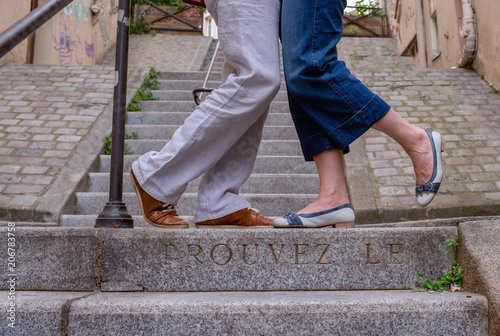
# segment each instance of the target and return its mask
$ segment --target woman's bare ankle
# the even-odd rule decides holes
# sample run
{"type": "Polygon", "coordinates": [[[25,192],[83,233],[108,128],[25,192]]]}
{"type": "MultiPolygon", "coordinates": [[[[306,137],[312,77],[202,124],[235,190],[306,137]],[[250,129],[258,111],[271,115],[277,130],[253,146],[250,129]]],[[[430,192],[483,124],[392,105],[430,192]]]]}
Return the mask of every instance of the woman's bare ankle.
{"type": "Polygon", "coordinates": [[[315,213],[331,209],[345,204],[350,202],[348,198],[344,199],[344,198],[340,199],[318,199],[304,208],[298,212],[296,213],[301,214],[315,213]]]}
{"type": "Polygon", "coordinates": [[[430,139],[424,129],[415,140],[414,145],[410,148],[405,150],[408,154],[413,164],[417,184],[424,184],[431,178],[433,169],[433,154],[430,139]]]}

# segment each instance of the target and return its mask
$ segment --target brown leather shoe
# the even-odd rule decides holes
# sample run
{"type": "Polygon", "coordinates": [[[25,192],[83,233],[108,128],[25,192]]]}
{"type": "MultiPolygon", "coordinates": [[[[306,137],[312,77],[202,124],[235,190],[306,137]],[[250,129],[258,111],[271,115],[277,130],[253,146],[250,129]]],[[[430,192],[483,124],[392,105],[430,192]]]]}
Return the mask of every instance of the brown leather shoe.
{"type": "Polygon", "coordinates": [[[250,208],[246,208],[217,219],[209,220],[195,223],[198,228],[210,228],[214,229],[223,228],[272,228],[273,224],[273,218],[267,217],[261,215],[255,210],[250,208]]]}
{"type": "Polygon", "coordinates": [[[144,191],[138,182],[131,167],[129,171],[132,183],[136,192],[143,215],[147,222],[156,227],[165,228],[188,228],[189,226],[188,222],[179,217],[175,209],[174,205],[164,203],[157,200],[144,191]]]}

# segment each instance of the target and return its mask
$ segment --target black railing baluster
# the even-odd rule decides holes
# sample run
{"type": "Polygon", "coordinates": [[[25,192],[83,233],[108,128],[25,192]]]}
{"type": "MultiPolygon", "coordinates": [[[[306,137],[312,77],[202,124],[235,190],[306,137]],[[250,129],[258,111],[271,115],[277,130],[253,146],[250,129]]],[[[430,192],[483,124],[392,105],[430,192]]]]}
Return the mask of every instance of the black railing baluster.
{"type": "Polygon", "coordinates": [[[122,200],[123,192],[124,143],[125,132],[127,83],[128,65],[129,34],[130,18],[130,0],[119,0],[117,39],[115,65],[115,82],[113,108],[112,143],[111,154],[110,182],[109,201],[105,205],[103,210],[96,220],[95,228],[133,228],[133,218],[128,212],[126,205],[122,200]]]}

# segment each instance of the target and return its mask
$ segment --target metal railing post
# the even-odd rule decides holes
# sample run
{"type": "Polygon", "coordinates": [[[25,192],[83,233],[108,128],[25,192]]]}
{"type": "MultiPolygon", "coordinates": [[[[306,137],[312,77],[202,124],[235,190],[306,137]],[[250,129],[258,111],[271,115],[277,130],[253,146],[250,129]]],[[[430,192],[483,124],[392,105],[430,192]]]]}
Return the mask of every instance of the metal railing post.
{"type": "Polygon", "coordinates": [[[109,202],[106,203],[103,210],[96,219],[95,228],[133,228],[133,218],[128,212],[126,205],[122,200],[123,188],[124,146],[125,129],[128,64],[129,35],[130,17],[130,0],[119,0],[117,35],[115,67],[115,82],[113,106],[112,142],[111,155],[110,181],[109,202]]]}

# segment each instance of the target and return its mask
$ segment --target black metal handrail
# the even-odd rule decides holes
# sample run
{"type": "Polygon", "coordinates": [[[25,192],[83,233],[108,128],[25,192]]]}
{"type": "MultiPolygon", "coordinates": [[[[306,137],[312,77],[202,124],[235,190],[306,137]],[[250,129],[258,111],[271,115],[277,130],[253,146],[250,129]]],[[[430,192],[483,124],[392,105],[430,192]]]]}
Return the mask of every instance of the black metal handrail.
{"type": "MultiPolygon", "coordinates": [[[[96,221],[95,227],[133,228],[133,219],[122,200],[125,123],[128,59],[129,32],[130,20],[130,0],[119,0],[115,70],[115,81],[113,107],[112,145],[109,200],[96,221]]],[[[5,31],[0,34],[0,58],[10,51],[73,1],[74,0],[50,0],[35,9],[5,31]]]]}

